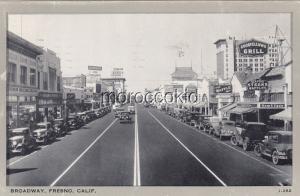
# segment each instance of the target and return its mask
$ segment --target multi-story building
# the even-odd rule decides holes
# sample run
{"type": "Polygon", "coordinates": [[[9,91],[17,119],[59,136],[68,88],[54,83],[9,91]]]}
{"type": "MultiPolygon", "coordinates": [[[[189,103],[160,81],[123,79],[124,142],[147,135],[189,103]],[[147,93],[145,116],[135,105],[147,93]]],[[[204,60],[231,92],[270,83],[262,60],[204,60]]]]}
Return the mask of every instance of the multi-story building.
{"type": "Polygon", "coordinates": [[[37,78],[38,68],[36,58],[37,56],[43,53],[43,49],[33,44],[11,32],[8,32],[7,37],[8,60],[7,69],[7,120],[8,124],[12,127],[17,127],[30,126],[30,122],[36,121],[37,101],[39,87],[38,76],[37,78]]]}
{"type": "Polygon", "coordinates": [[[60,64],[60,58],[56,54],[56,53],[48,49],[44,49],[42,54],[37,57],[38,68],[37,71],[38,88],[39,90],[37,102],[37,106],[39,113],[39,120],[52,118],[53,117],[55,118],[62,115],[63,105],[63,97],[62,78],[62,74],[60,64]]]}
{"type": "Polygon", "coordinates": [[[230,80],[234,73],[235,72],[242,72],[247,69],[251,69],[253,73],[261,72],[268,68],[277,66],[280,64],[279,59],[279,41],[274,38],[270,36],[266,38],[253,39],[249,40],[237,40],[233,37],[229,37],[226,39],[218,39],[215,43],[217,50],[217,77],[226,80],[230,80]],[[248,50],[244,51],[248,53],[243,53],[245,48],[248,50]]]}
{"type": "Polygon", "coordinates": [[[86,75],[82,74],[81,75],[70,77],[64,77],[62,78],[63,82],[64,87],[65,86],[69,86],[78,88],[82,88],[86,87],[86,75]]]}

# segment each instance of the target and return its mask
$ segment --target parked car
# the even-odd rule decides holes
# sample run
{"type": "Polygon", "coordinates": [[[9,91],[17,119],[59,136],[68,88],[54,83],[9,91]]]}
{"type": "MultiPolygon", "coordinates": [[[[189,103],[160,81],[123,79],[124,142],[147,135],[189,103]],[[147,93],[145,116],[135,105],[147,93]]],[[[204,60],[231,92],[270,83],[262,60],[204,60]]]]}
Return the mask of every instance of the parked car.
{"type": "Polygon", "coordinates": [[[106,113],[104,109],[103,108],[101,109],[95,110],[96,117],[99,118],[103,117],[106,113]]]}
{"type": "Polygon", "coordinates": [[[8,143],[8,154],[15,154],[15,153],[24,155],[25,154],[30,150],[34,149],[36,147],[36,143],[34,138],[33,138],[29,129],[30,128],[24,127],[26,128],[22,128],[10,129],[8,132],[8,138],[9,136],[8,143]]]}
{"type": "Polygon", "coordinates": [[[231,138],[231,143],[234,145],[242,145],[244,150],[246,151],[253,147],[258,142],[259,142],[264,139],[264,137],[267,133],[267,129],[265,124],[264,123],[254,122],[244,122],[239,125],[241,126],[237,126],[231,138]]]}
{"type": "Polygon", "coordinates": [[[135,114],[135,106],[131,105],[129,106],[128,107],[128,112],[131,114],[135,114]]]}
{"type": "Polygon", "coordinates": [[[254,148],[254,151],[257,156],[264,156],[271,157],[273,163],[276,165],[283,163],[284,160],[292,161],[292,132],[288,131],[269,131],[262,142],[257,143],[254,148]]]}
{"type": "Polygon", "coordinates": [[[64,119],[54,119],[54,125],[53,125],[55,133],[56,133],[56,136],[61,136],[66,135],[68,131],[68,126],[67,128],[66,123],[64,119]]]}
{"type": "Polygon", "coordinates": [[[37,126],[37,130],[36,128],[33,132],[33,136],[35,139],[36,143],[41,143],[46,144],[50,141],[52,141],[56,139],[56,134],[53,128],[52,127],[50,122],[45,122],[41,123],[38,123],[37,126]]]}
{"type": "Polygon", "coordinates": [[[220,140],[224,139],[225,138],[230,138],[236,131],[236,126],[234,121],[227,120],[223,120],[219,122],[219,124],[218,128],[215,128],[213,132],[213,133],[215,136],[220,138],[220,140]]]}
{"type": "Polygon", "coordinates": [[[122,112],[121,112],[119,117],[120,123],[125,123],[123,122],[130,123],[132,122],[132,119],[130,115],[130,112],[126,112],[124,111],[122,112]]]}
{"type": "Polygon", "coordinates": [[[70,115],[68,118],[67,123],[68,129],[71,130],[78,129],[84,125],[85,123],[84,121],[80,116],[76,115],[70,115]]]}

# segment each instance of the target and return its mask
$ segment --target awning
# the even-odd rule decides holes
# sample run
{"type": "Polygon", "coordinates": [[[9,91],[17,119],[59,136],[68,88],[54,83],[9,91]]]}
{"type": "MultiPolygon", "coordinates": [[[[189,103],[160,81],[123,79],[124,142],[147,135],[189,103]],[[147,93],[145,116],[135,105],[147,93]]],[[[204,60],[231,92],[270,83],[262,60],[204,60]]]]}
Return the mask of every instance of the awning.
{"type": "Polygon", "coordinates": [[[236,107],[237,105],[237,103],[232,103],[228,104],[218,109],[219,110],[223,112],[227,112],[232,109],[236,107]]]}
{"type": "Polygon", "coordinates": [[[281,120],[282,120],[292,121],[292,112],[291,108],[288,108],[278,113],[271,115],[270,114],[270,119],[281,120]]]}
{"type": "Polygon", "coordinates": [[[234,108],[228,112],[233,113],[240,114],[247,113],[255,111],[255,108],[243,107],[236,107],[234,108]]]}

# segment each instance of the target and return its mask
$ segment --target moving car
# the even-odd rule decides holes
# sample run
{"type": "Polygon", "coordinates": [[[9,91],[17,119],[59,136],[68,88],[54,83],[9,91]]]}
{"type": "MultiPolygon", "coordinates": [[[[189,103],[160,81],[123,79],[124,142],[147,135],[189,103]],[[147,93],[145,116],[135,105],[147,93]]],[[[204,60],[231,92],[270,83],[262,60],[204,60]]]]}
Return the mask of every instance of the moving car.
{"type": "Polygon", "coordinates": [[[123,112],[124,112],[124,108],[119,108],[115,110],[115,116],[114,114],[115,118],[119,118],[122,111],[123,112]]]}
{"type": "Polygon", "coordinates": [[[254,151],[257,156],[264,156],[271,157],[272,159],[273,164],[277,165],[282,163],[284,160],[292,161],[292,132],[288,131],[269,131],[262,142],[257,143],[254,148],[254,151]]]}
{"type": "Polygon", "coordinates": [[[242,145],[244,150],[246,151],[253,147],[254,147],[254,145],[264,139],[264,137],[267,133],[267,128],[265,124],[264,123],[256,122],[243,122],[237,127],[233,134],[231,138],[231,143],[234,145],[242,145]]]}
{"type": "Polygon", "coordinates": [[[220,138],[221,141],[224,138],[228,138],[232,136],[236,131],[236,126],[234,121],[227,120],[224,120],[220,121],[218,128],[214,129],[213,133],[215,136],[220,138]]]}
{"type": "Polygon", "coordinates": [[[135,114],[135,106],[131,105],[129,106],[128,107],[128,112],[131,114],[135,114]]]}
{"type": "Polygon", "coordinates": [[[68,129],[67,127],[64,119],[55,119],[54,122],[54,130],[57,136],[62,136],[66,134],[67,134],[68,129]]]}
{"type": "Polygon", "coordinates": [[[35,139],[36,143],[41,143],[46,144],[50,141],[52,141],[56,139],[56,134],[54,130],[51,126],[50,122],[44,122],[42,123],[38,123],[37,125],[37,129],[33,131],[33,136],[35,139]]]}
{"type": "Polygon", "coordinates": [[[120,113],[120,118],[119,116],[120,123],[125,123],[123,122],[130,123],[132,122],[132,119],[129,112],[126,112],[124,111],[120,113]]]}
{"type": "Polygon", "coordinates": [[[25,127],[26,128],[18,128],[9,130],[8,149],[8,154],[12,154],[16,153],[24,155],[25,154],[30,150],[34,149],[36,147],[36,143],[30,132],[29,128],[25,127]]]}

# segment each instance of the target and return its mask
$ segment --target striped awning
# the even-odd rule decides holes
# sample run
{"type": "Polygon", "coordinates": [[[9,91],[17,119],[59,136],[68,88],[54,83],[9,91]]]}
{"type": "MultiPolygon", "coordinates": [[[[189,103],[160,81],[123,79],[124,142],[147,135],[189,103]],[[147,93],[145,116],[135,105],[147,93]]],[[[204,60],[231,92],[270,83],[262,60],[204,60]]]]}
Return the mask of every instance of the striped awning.
{"type": "Polygon", "coordinates": [[[292,120],[292,112],[291,108],[288,108],[278,113],[274,114],[270,116],[270,119],[281,120],[293,121],[292,120]]]}

